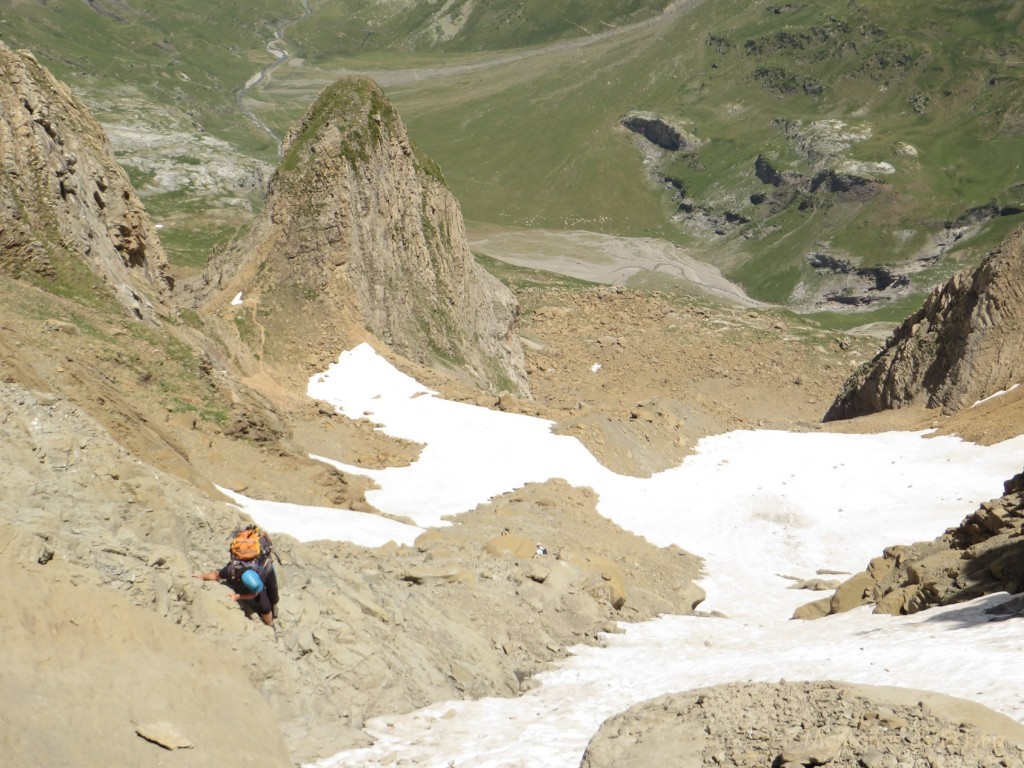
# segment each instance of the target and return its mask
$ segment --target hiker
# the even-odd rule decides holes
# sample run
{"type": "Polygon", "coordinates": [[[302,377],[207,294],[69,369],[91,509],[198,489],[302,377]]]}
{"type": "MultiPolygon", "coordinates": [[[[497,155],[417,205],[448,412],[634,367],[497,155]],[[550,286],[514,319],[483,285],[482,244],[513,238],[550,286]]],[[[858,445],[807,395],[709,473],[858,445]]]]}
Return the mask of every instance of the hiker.
{"type": "Polygon", "coordinates": [[[272,559],[272,546],[269,536],[256,526],[250,526],[234,534],[230,548],[231,559],[222,569],[193,576],[204,581],[222,581],[234,590],[231,599],[235,601],[249,601],[255,605],[256,610],[265,624],[272,627],[277,613],[277,604],[279,599],[277,578],[272,559]]]}

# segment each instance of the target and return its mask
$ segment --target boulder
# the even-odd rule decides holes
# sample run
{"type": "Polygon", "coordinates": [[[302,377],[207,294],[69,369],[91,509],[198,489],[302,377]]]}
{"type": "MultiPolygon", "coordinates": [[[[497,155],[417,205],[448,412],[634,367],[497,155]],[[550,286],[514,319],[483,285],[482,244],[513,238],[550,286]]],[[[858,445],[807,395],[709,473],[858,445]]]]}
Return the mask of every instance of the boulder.
{"type": "Polygon", "coordinates": [[[854,575],[841,584],[830,599],[830,613],[844,612],[865,604],[871,601],[875,584],[874,580],[866,573],[862,572],[854,575]]]}
{"type": "Polygon", "coordinates": [[[517,559],[528,559],[533,557],[536,551],[536,542],[524,536],[509,534],[489,539],[484,546],[485,551],[496,556],[508,555],[517,559]]]}
{"type": "Polygon", "coordinates": [[[470,583],[476,580],[474,572],[453,561],[434,563],[434,562],[408,568],[402,573],[401,579],[417,584],[433,582],[452,583],[450,582],[470,583]]]}

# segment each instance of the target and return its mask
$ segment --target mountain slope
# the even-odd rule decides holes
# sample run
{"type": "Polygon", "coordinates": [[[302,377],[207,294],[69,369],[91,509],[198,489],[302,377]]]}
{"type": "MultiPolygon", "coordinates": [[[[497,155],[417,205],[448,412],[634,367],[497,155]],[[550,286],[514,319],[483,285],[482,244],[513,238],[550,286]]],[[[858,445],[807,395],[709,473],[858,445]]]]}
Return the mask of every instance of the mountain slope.
{"type": "Polygon", "coordinates": [[[384,49],[466,51],[507,49],[540,44],[567,37],[577,37],[615,27],[656,14],[671,4],[670,0],[496,0],[486,3],[475,0],[448,0],[444,2],[390,3],[367,4],[354,0],[337,0],[319,5],[309,18],[297,24],[290,35],[305,52],[318,60],[335,55],[351,55],[384,49]]]}
{"type": "MultiPolygon", "coordinates": [[[[110,764],[109,749],[146,765],[157,752],[134,731],[160,708],[193,745],[183,759],[196,766],[223,763],[222,753],[254,727],[267,730],[268,747],[252,764],[281,765],[284,739],[293,759],[313,759],[363,742],[362,718],[466,696],[515,694],[521,682],[574,643],[590,641],[608,621],[691,611],[701,592],[692,585],[698,561],[678,550],[661,550],[598,517],[592,493],[557,485],[520,489],[500,504],[516,508],[517,528],[530,543],[538,537],[580,553],[580,564],[564,571],[558,586],[537,587],[530,603],[516,599],[516,587],[535,578],[519,563],[482,549],[503,511],[486,507],[413,547],[369,548],[275,537],[283,592],[278,636],[240,611],[224,587],[192,578],[224,563],[230,531],[247,521],[215,491],[214,482],[258,496],[373,512],[361,495],[367,484],[307,458],[314,452],[369,466],[401,464],[420,449],[375,432],[372,422],[345,420],[304,397],[306,375],[282,366],[263,379],[243,376],[245,360],[197,311],[181,306],[140,318],[98,279],[107,273],[69,238],[56,238],[41,254],[87,278],[70,294],[60,272],[37,274],[10,256],[19,251],[5,248],[0,280],[0,453],[5,469],[0,486],[0,548],[14,584],[33,583],[24,600],[13,602],[5,651],[16,665],[2,677],[12,690],[26,692],[0,730],[8,755],[44,754],[85,766],[110,764]],[[69,731],[41,731],[49,713],[73,712],[101,679],[120,695],[116,706],[95,707],[69,731]],[[209,706],[201,712],[167,699],[166,676],[146,673],[162,660],[175,669],[201,670],[201,678],[176,685],[209,706]],[[249,727],[239,727],[237,710],[220,717],[226,699],[255,706],[249,727]],[[31,667],[67,650],[71,667],[42,675],[31,667]],[[28,738],[53,738],[52,748],[37,753],[12,727],[33,722],[28,738]],[[97,630],[103,630],[120,654],[92,652],[97,630]],[[623,553],[638,565],[627,575],[607,559],[623,553]],[[564,513],[566,526],[552,525],[547,511],[555,503],[564,513]],[[223,690],[205,691],[211,679],[223,690]],[[615,577],[613,592],[602,573],[615,577]]],[[[60,230],[61,192],[19,169],[33,167],[34,143],[5,143],[10,209],[0,225],[6,231],[27,216],[23,203],[35,192],[47,225],[60,230]]],[[[70,109],[59,116],[61,146],[78,149],[77,173],[112,161],[85,119],[72,120],[70,109]]],[[[381,110],[381,125],[358,109],[352,117],[356,127],[375,126],[403,158],[400,125],[369,83],[360,80],[355,90],[381,110]]],[[[458,218],[438,188],[421,189],[414,170],[378,169],[421,191],[423,201],[454,218],[431,219],[417,206],[411,216],[457,229],[458,218]]],[[[30,105],[51,87],[48,73],[4,68],[30,105]]],[[[319,351],[334,357],[347,338],[328,335],[319,351]]],[[[69,206],[68,232],[94,214],[69,206]]],[[[473,264],[463,260],[451,270],[471,287],[473,264]]],[[[298,136],[297,152],[324,151],[324,145],[298,136]]],[[[330,111],[329,131],[338,140],[343,114],[330,111]]],[[[185,303],[190,297],[178,283],[169,298],[185,303]]],[[[402,202],[381,194],[387,212],[402,202]]],[[[288,212],[283,196],[270,210],[288,212]]],[[[311,171],[302,158],[291,170],[311,171]]],[[[442,252],[415,252],[428,261],[442,252]]]]}
{"type": "Polygon", "coordinates": [[[1024,328],[1024,312],[1021,307],[1024,296],[1024,227],[1011,234],[977,269],[957,273],[946,285],[933,291],[922,308],[899,325],[873,360],[861,367],[846,383],[823,419],[827,421],[850,418],[882,410],[918,404],[953,412],[1020,383],[1024,376],[1024,352],[1020,344],[1024,328]]]}
{"type": "Polygon", "coordinates": [[[830,2],[796,6],[721,2],[687,5],[646,23],[566,44],[520,51],[502,58],[466,57],[447,62],[395,54],[321,60],[318,67],[290,66],[279,69],[258,93],[271,126],[283,105],[331,71],[373,69],[421,145],[441,164],[469,222],[517,228],[589,229],[625,235],[655,235],[686,244],[706,259],[721,265],[756,298],[811,309],[869,308],[931,287],[964,261],[976,261],[1018,222],[1024,202],[1016,168],[1022,158],[1019,44],[1022,20],[1018,5],[1000,0],[972,7],[970,14],[954,3],[917,3],[906,9],[881,2],[830,2]],[[699,141],[667,149],[623,127],[623,119],[639,112],[680,127],[699,141]]]}
{"type": "Polygon", "coordinates": [[[258,168],[245,168],[244,153],[266,158],[274,140],[258,126],[261,121],[280,137],[339,72],[373,72],[401,112],[416,140],[441,166],[470,223],[515,228],[587,229],[627,236],[657,236],[685,244],[697,255],[721,266],[756,298],[812,311],[878,309],[877,319],[894,321],[958,267],[976,262],[1018,223],[1024,206],[1017,167],[1024,158],[1020,77],[1022,14],[1011,0],[986,0],[965,10],[956,2],[918,3],[898,8],[879,0],[807,4],[663,3],[480,4],[476,3],[249,5],[243,19],[226,8],[210,19],[187,2],[156,8],[138,4],[95,3],[85,16],[35,6],[4,28],[9,40],[41,43],[40,55],[83,89],[124,141],[122,154],[167,222],[173,257],[195,262],[247,217],[252,195],[239,196],[239,185],[260,184],[258,168]],[[623,119],[639,113],[683,128],[699,142],[668,150],[623,126],[623,119]],[[177,173],[153,160],[158,142],[146,134],[180,136],[177,173]],[[108,48],[87,43],[93,30],[122,41],[130,29],[138,44],[108,48]],[[61,49],[59,32],[72,23],[86,32],[71,50],[61,49]],[[218,203],[215,214],[196,210],[195,191],[218,203]],[[213,30],[227,42],[223,47],[195,45],[213,30]],[[206,178],[196,166],[225,169],[206,178]],[[229,143],[209,144],[209,132],[229,143]]]}
{"type": "Polygon", "coordinates": [[[12,275],[55,281],[67,292],[95,290],[97,299],[105,294],[119,302],[137,317],[152,322],[168,313],[167,300],[173,284],[165,255],[155,231],[125,173],[114,161],[103,129],[68,88],[54,79],[29,53],[12,51],[0,42],[0,154],[5,172],[0,181],[0,245],[4,249],[0,269],[12,275]],[[82,264],[87,263],[102,286],[83,286],[82,264]]]}
{"type": "Polygon", "coordinates": [[[428,365],[440,365],[485,387],[526,393],[522,348],[517,334],[518,306],[510,291],[475,263],[467,245],[458,203],[448,191],[437,167],[415,150],[398,115],[376,84],[366,78],[349,78],[327,88],[289,135],[282,162],[270,185],[266,210],[249,235],[213,263],[206,279],[220,290],[219,301],[240,291],[253,296],[248,322],[261,327],[259,356],[295,361],[305,359],[294,345],[329,334],[336,347],[358,337],[364,327],[402,355],[428,365]]]}

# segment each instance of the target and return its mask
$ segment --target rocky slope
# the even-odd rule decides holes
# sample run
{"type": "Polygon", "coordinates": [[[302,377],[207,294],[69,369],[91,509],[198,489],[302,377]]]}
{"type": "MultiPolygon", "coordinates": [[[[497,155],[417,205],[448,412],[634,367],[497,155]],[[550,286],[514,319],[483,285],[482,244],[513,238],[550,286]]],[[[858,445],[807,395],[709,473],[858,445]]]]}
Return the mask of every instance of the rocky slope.
{"type": "MultiPolygon", "coordinates": [[[[412,548],[376,550],[278,539],[283,599],[278,637],[240,612],[222,587],[191,578],[224,562],[227,535],[244,520],[214,491],[213,481],[266,497],[367,509],[361,483],[307,459],[311,451],[371,466],[406,461],[419,449],[374,433],[373,425],[341,419],[301,397],[303,375],[263,391],[244,383],[235,366],[246,364],[241,348],[204,333],[204,318],[186,308],[176,314],[161,303],[171,286],[155,233],[86,113],[79,114],[71,96],[25,54],[4,54],[14,99],[6,104],[4,233],[8,235],[0,278],[0,450],[5,468],[0,496],[0,545],[13,586],[29,585],[4,624],[5,649],[16,663],[2,677],[11,690],[26,692],[0,732],[7,762],[25,765],[71,760],[78,765],[110,765],[112,750],[140,765],[160,764],[162,750],[137,731],[187,749],[189,765],[223,764],[229,752],[259,766],[321,756],[361,741],[361,718],[469,695],[512,695],[538,668],[617,621],[692,610],[703,596],[692,584],[700,563],[682,551],[659,550],[600,519],[587,492],[558,485],[528,488],[500,499],[412,548]],[[97,193],[75,207],[101,168],[108,185],[126,205],[119,219],[102,218],[121,208],[97,193]],[[60,669],[33,678],[35,666],[64,651],[81,671],[64,681],[60,669]],[[108,681],[117,702],[77,715],[96,680],[108,681]],[[115,232],[137,234],[147,246],[99,242],[108,223],[115,232]],[[55,738],[42,730],[44,710],[71,722],[55,738]],[[23,247],[24,233],[55,236],[35,250],[23,247]],[[249,745],[252,728],[269,733],[258,755],[249,745]],[[167,684],[183,666],[201,672],[196,679],[167,684]],[[553,553],[545,563],[531,560],[538,539],[553,553]],[[230,702],[254,712],[244,728],[230,702]],[[167,674],[148,670],[166,657],[167,674]],[[99,635],[116,654],[94,647],[99,635]],[[79,170],[58,174],[60,160],[79,170]],[[623,553],[640,567],[623,568],[623,553]],[[22,735],[11,729],[32,722],[22,735]]],[[[515,300],[505,288],[488,299],[485,277],[465,259],[451,267],[459,297],[484,315],[496,304],[508,311],[502,334],[513,330],[515,300]]],[[[445,206],[445,227],[460,228],[455,202],[435,190],[416,199],[416,205],[445,206]]],[[[352,337],[316,335],[317,352],[335,354],[352,337]]],[[[442,312],[467,309],[452,294],[441,295],[442,312]]],[[[443,256],[436,248],[414,253],[427,261],[443,256]]],[[[402,208],[399,199],[383,195],[380,206],[402,208]]],[[[400,155],[409,145],[397,138],[387,145],[400,155]]],[[[415,208],[415,222],[440,221],[415,208]]],[[[469,358],[474,337],[460,338],[469,358]]],[[[404,261],[390,277],[401,280],[404,261]]],[[[344,330],[360,333],[356,320],[344,330]]]]}
{"type": "MultiPolygon", "coordinates": [[[[117,681],[118,705],[98,708],[57,740],[73,739],[83,754],[137,745],[131,718],[167,719],[194,742],[196,764],[211,765],[239,738],[249,739],[250,729],[233,730],[235,711],[219,717],[226,700],[267,702],[258,708],[272,748],[283,731],[291,758],[314,758],[360,742],[362,718],[464,696],[513,695],[543,664],[564,654],[564,647],[593,640],[615,620],[642,620],[663,613],[690,613],[704,596],[692,583],[699,561],[678,549],[659,549],[598,516],[593,493],[558,483],[527,487],[459,517],[456,525],[424,534],[414,547],[371,549],[327,542],[304,545],[284,536],[275,537],[283,595],[278,636],[230,602],[227,588],[194,580],[192,574],[223,565],[229,531],[243,522],[237,511],[182,481],[151,468],[115,444],[98,425],[64,399],[0,383],[0,455],[6,468],[0,505],[0,554],[7,566],[33,585],[34,605],[9,612],[12,631],[4,633],[7,654],[27,661],[48,647],[61,625],[80,626],[85,644],[98,623],[117,655],[81,649],[93,675],[117,681]],[[194,708],[179,703],[176,686],[159,689],[165,679],[154,673],[131,681],[126,671],[152,663],[169,643],[176,647],[167,662],[211,670],[222,666],[216,695],[201,687],[194,708]],[[78,587],[74,604],[42,601],[78,587]],[[537,541],[545,542],[549,556],[534,558],[537,541]],[[168,639],[144,643],[163,626],[168,639]]],[[[22,718],[45,719],[39,707],[73,707],[84,694],[65,695],[59,676],[36,681],[37,700],[19,700],[22,718]]],[[[31,765],[35,745],[0,727],[18,751],[4,753],[16,765],[31,765]]],[[[0,676],[20,690],[30,688],[29,668],[9,665],[0,676]]],[[[261,764],[277,764],[270,749],[261,764]]],[[[88,758],[77,765],[110,764],[88,758]]]]}
{"type": "Polygon", "coordinates": [[[850,418],[882,410],[918,404],[954,412],[1020,382],[1024,376],[1024,348],[1019,344],[1024,327],[1024,279],[1024,229],[1017,229],[975,270],[957,273],[946,285],[932,292],[920,310],[908,318],[893,333],[876,357],[852,376],[825,415],[825,421],[850,418]]]}
{"type": "Polygon", "coordinates": [[[1024,727],[1005,717],[994,718],[982,708],[965,701],[930,693],[825,682],[815,683],[737,683],[664,696],[638,705],[606,721],[589,744],[580,768],[628,768],[657,765],[740,768],[747,766],[857,768],[886,768],[892,766],[1019,766],[1024,760],[1024,727]]]}
{"type": "Polygon", "coordinates": [[[518,331],[518,307],[512,293],[476,264],[467,244],[459,205],[447,189],[437,167],[416,152],[396,111],[376,84],[365,78],[348,78],[328,87],[287,137],[283,159],[270,184],[266,211],[247,238],[214,262],[206,277],[216,291],[209,307],[222,307],[239,291],[249,298],[234,320],[258,327],[258,340],[248,340],[256,358],[306,363],[311,340],[329,340],[336,348],[360,340],[367,330],[401,355],[429,365],[441,365],[485,389],[528,392],[518,331]]]}
{"type": "Polygon", "coordinates": [[[0,42],[0,155],[5,173],[0,178],[0,246],[4,250],[0,268],[9,274],[46,277],[81,289],[82,275],[75,272],[76,261],[86,263],[118,301],[137,317],[153,321],[157,315],[166,315],[168,294],[173,285],[166,258],[154,228],[123,170],[116,164],[102,128],[69,89],[38,64],[30,53],[12,51],[0,42]]]}
{"type": "MultiPolygon", "coordinates": [[[[832,595],[799,608],[793,617],[808,619],[842,612],[867,604],[875,604],[874,613],[911,614],[934,606],[952,604],[999,592],[1014,594],[1024,590],[1024,545],[1021,540],[1024,530],[1024,472],[1005,482],[1003,496],[984,503],[958,525],[931,541],[890,546],[863,571],[853,575],[841,584],[832,595]]],[[[1004,611],[1020,609],[1020,605],[999,606],[1004,611]]]]}

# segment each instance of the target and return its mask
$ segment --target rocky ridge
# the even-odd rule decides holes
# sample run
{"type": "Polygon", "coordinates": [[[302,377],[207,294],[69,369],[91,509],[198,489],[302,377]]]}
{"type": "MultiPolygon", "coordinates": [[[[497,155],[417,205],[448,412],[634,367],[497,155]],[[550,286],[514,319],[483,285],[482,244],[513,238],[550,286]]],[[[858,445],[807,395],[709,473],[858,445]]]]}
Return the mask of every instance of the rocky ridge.
{"type": "MultiPolygon", "coordinates": [[[[867,568],[845,580],[832,595],[798,608],[793,618],[809,619],[842,612],[867,604],[875,604],[874,612],[897,615],[915,613],[933,606],[949,605],[1000,592],[1015,594],[1024,590],[1024,484],[1023,472],[1005,482],[1003,496],[985,502],[958,525],[931,541],[894,545],[886,548],[881,556],[872,559],[867,568]]],[[[1021,599],[1015,603],[1001,606],[997,609],[1003,613],[1020,609],[1021,599]]]]}
{"type": "Polygon", "coordinates": [[[1022,306],[1024,263],[1024,229],[1017,229],[974,270],[958,272],[947,284],[931,292],[921,309],[905,320],[892,334],[873,360],[862,367],[851,376],[823,418],[827,422],[917,404],[953,413],[1020,382],[1024,375],[1024,351],[1019,343],[1024,326],[1022,306]]]}
{"type": "MultiPolygon", "coordinates": [[[[265,212],[245,239],[210,264],[205,294],[214,293],[206,306],[215,314],[239,291],[249,298],[244,308],[229,318],[258,327],[258,339],[242,339],[254,358],[305,364],[304,348],[293,343],[302,337],[328,340],[336,347],[363,340],[367,330],[395,351],[417,362],[444,367],[482,388],[528,394],[518,328],[518,306],[511,292],[477,265],[467,243],[459,205],[447,189],[437,166],[417,153],[398,114],[377,85],[366,78],[353,77],[329,86],[287,136],[282,162],[270,183],[265,212]]],[[[224,323],[224,333],[235,337],[236,322],[224,323]]]]}
{"type": "Polygon", "coordinates": [[[66,261],[66,252],[87,264],[125,308],[137,317],[151,322],[169,312],[167,302],[173,283],[166,257],[154,228],[123,170],[115,163],[105,132],[75,95],[25,51],[13,51],[0,42],[0,154],[5,172],[0,185],[0,241],[4,254],[0,269],[15,275],[34,275],[71,282],[80,281],[66,261]]]}

